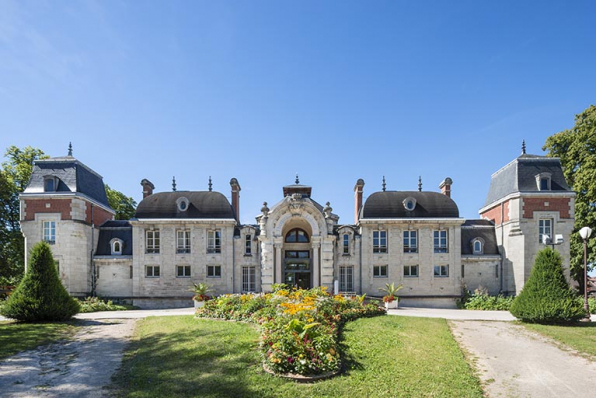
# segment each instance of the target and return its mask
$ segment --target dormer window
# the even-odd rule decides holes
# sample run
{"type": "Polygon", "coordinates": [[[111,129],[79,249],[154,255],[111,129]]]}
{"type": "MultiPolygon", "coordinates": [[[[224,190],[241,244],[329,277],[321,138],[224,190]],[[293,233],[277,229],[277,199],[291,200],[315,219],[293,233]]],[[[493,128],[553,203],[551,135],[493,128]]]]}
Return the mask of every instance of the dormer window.
{"type": "Polygon", "coordinates": [[[404,208],[408,211],[412,211],[415,209],[416,205],[416,199],[411,197],[407,197],[403,202],[404,208]]]}
{"type": "Polygon", "coordinates": [[[176,203],[179,211],[183,212],[187,210],[189,205],[189,201],[188,199],[184,197],[181,197],[177,199],[176,203]]]}
{"type": "Polygon", "coordinates": [[[472,242],[472,248],[473,254],[479,255],[484,253],[484,241],[480,238],[475,238],[472,242]]]}
{"type": "Polygon", "coordinates": [[[111,254],[114,255],[122,255],[123,247],[123,241],[119,239],[116,238],[111,240],[111,254]]]}
{"type": "Polygon", "coordinates": [[[44,192],[55,192],[58,184],[57,183],[57,178],[52,176],[48,176],[44,177],[44,192]]]}
{"type": "Polygon", "coordinates": [[[541,191],[550,191],[551,189],[551,173],[541,173],[535,176],[537,184],[538,189],[541,191]]]}

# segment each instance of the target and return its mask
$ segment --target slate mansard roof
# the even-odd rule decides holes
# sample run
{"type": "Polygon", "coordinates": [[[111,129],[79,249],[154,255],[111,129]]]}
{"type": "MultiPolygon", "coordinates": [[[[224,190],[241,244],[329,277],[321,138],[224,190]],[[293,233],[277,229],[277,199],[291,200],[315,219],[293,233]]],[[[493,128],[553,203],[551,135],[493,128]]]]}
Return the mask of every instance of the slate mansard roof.
{"type": "Polygon", "coordinates": [[[536,176],[542,173],[549,173],[551,176],[551,187],[550,191],[557,192],[570,192],[571,190],[567,184],[564,176],[561,164],[559,159],[526,154],[523,154],[492,175],[491,182],[486,200],[484,206],[487,206],[513,193],[522,192],[539,192],[538,185],[536,181],[536,176]]]}
{"type": "Polygon", "coordinates": [[[219,192],[207,191],[176,191],[172,192],[163,192],[152,194],[143,199],[139,204],[136,211],[135,218],[142,219],[234,219],[235,215],[234,210],[225,196],[219,192]],[[177,201],[181,198],[188,198],[188,209],[184,211],[179,210],[177,201]]]}
{"type": "Polygon", "coordinates": [[[455,202],[449,197],[441,193],[429,191],[385,191],[381,192],[375,192],[368,197],[361,210],[360,219],[381,218],[459,218],[459,210],[455,202]],[[412,211],[408,211],[403,202],[408,198],[412,198],[416,201],[416,205],[412,211]]]}
{"type": "Polygon", "coordinates": [[[57,177],[58,181],[55,192],[60,193],[81,193],[103,205],[109,207],[108,201],[102,177],[72,156],[68,156],[39,160],[35,161],[29,184],[23,194],[29,194],[44,193],[44,178],[50,176],[57,177]]]}
{"type": "Polygon", "coordinates": [[[473,253],[472,243],[474,239],[478,238],[484,243],[483,252],[484,255],[499,255],[498,247],[496,239],[496,234],[494,224],[488,220],[466,220],[461,229],[461,255],[472,255],[473,253]]]}
{"type": "Polygon", "coordinates": [[[111,255],[111,241],[116,238],[122,240],[122,255],[133,255],[132,246],[133,248],[132,239],[132,226],[128,221],[118,220],[108,220],[99,227],[99,235],[97,249],[95,255],[102,256],[107,255],[111,255]]]}

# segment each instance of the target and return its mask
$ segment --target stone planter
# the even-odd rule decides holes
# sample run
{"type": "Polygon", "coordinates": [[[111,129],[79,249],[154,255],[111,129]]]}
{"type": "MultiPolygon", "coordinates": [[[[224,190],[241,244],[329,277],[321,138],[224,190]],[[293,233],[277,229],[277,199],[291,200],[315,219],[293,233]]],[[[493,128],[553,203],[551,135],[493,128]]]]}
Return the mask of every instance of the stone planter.
{"type": "Polygon", "coordinates": [[[387,310],[392,309],[397,309],[398,307],[398,300],[396,299],[391,302],[385,302],[385,307],[387,310]]]}
{"type": "Polygon", "coordinates": [[[194,304],[194,308],[200,308],[204,306],[205,305],[205,301],[199,301],[193,300],[194,304]]]}

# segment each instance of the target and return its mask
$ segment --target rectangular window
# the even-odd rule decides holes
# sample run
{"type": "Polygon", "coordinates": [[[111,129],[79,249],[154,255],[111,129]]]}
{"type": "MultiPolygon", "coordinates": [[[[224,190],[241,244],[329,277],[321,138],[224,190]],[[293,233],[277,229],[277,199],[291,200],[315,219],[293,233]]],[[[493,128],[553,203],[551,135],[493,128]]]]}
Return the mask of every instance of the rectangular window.
{"type": "Polygon", "coordinates": [[[153,265],[150,265],[146,266],[146,277],[151,277],[156,278],[160,277],[160,266],[153,265]]]}
{"type": "Polygon", "coordinates": [[[146,253],[152,253],[156,254],[160,253],[160,231],[158,230],[150,230],[146,231],[146,253]]]}
{"type": "Polygon", "coordinates": [[[448,277],[449,275],[449,266],[447,265],[438,265],[434,266],[434,276],[437,277],[448,277]]]}
{"type": "Polygon", "coordinates": [[[56,269],[58,273],[59,275],[60,273],[60,263],[57,259],[55,262],[56,269]]]}
{"type": "Polygon", "coordinates": [[[190,231],[188,230],[177,230],[177,253],[189,253],[191,252],[190,241],[190,231]]]}
{"type": "Polygon", "coordinates": [[[461,277],[464,278],[465,276],[465,266],[463,263],[461,266],[461,277]]]}
{"type": "Polygon", "coordinates": [[[539,221],[539,243],[543,243],[543,237],[544,235],[548,235],[551,239],[553,238],[552,229],[552,219],[542,219],[540,220],[539,221]]]}
{"type": "Polygon", "coordinates": [[[255,267],[243,267],[243,283],[242,288],[243,292],[255,292],[256,290],[256,271],[255,267]]]}
{"type": "Polygon", "coordinates": [[[176,277],[181,278],[187,278],[191,276],[191,266],[189,265],[179,265],[178,264],[177,269],[176,277]]]}
{"type": "Polygon", "coordinates": [[[404,267],[404,277],[417,277],[419,276],[418,271],[418,265],[407,265],[405,266],[404,267]]]}
{"type": "Polygon", "coordinates": [[[380,231],[376,230],[378,231],[373,231],[373,252],[376,253],[387,253],[387,231],[380,231]]]}
{"type": "Polygon", "coordinates": [[[448,251],[448,238],[447,231],[445,230],[441,230],[437,231],[434,231],[434,240],[433,244],[435,253],[447,253],[448,251]]]}
{"type": "Polygon", "coordinates": [[[219,230],[210,230],[212,231],[208,231],[208,241],[207,252],[210,253],[221,253],[221,231],[219,230]]]}
{"type": "Polygon", "coordinates": [[[43,240],[49,244],[55,244],[56,234],[56,222],[54,221],[44,221],[43,224],[43,240]]]}
{"type": "Polygon", "coordinates": [[[133,266],[128,267],[130,268],[129,271],[129,278],[132,279],[133,277],[133,266]]]}
{"type": "Polygon", "coordinates": [[[340,292],[354,292],[353,283],[353,266],[340,266],[340,273],[339,288],[340,292]]]}
{"type": "Polygon", "coordinates": [[[403,236],[404,252],[407,253],[417,253],[418,249],[417,242],[417,231],[404,231],[403,236]]]}
{"type": "Polygon", "coordinates": [[[343,237],[343,254],[345,255],[349,255],[349,236],[348,234],[344,234],[343,237]]]}
{"type": "Polygon", "coordinates": [[[245,255],[252,255],[252,238],[250,234],[249,234],[245,236],[245,255]]]}
{"type": "Polygon", "coordinates": [[[386,265],[382,265],[380,266],[374,266],[373,269],[373,277],[378,278],[384,278],[388,277],[388,266],[386,265]]]}
{"type": "Polygon", "coordinates": [[[207,277],[212,278],[221,278],[221,266],[219,265],[208,265],[207,268],[207,277]]]}

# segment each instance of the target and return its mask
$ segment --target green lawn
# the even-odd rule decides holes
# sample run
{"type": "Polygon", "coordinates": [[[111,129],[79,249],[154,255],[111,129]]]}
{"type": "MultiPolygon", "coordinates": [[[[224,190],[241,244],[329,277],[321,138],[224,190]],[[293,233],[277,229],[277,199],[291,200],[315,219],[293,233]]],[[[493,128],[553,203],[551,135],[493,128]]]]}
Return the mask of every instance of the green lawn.
{"type": "Polygon", "coordinates": [[[134,397],[332,397],[349,396],[370,397],[482,397],[480,383],[464,359],[444,320],[387,316],[360,319],[346,324],[344,331],[345,373],[335,378],[310,384],[300,384],[266,374],[262,369],[257,349],[259,334],[254,325],[234,322],[200,320],[189,317],[154,317],[139,321],[133,343],[126,353],[122,369],[114,381],[120,395],[134,397]]]}
{"type": "Polygon", "coordinates": [[[561,326],[555,325],[522,324],[529,329],[551,338],[572,348],[578,351],[592,356],[596,356],[596,323],[579,323],[572,325],[561,326]]]}
{"type": "Polygon", "coordinates": [[[49,343],[56,340],[70,336],[76,327],[67,323],[18,323],[6,321],[0,323],[0,359],[13,355],[19,352],[35,348],[40,345],[49,343]]]}

